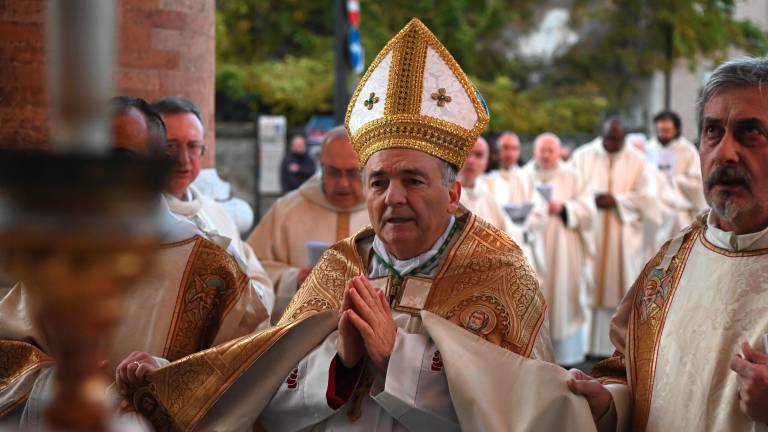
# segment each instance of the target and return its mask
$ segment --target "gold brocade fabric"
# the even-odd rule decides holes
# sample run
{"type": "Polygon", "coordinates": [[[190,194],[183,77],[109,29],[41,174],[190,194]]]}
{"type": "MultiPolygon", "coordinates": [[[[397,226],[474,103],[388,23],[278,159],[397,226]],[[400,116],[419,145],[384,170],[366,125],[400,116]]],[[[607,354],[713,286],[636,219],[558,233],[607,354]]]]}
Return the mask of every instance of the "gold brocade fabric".
{"type": "MultiPolygon", "coordinates": [[[[475,218],[473,214],[461,209],[457,213],[457,222],[463,226],[436,276],[426,303],[426,309],[493,343],[523,356],[530,357],[540,327],[544,319],[546,306],[535,276],[519,248],[506,234],[475,218]]],[[[352,277],[368,273],[358,250],[358,244],[374,235],[373,230],[369,227],[335,245],[325,253],[291,302],[282,318],[274,328],[238,339],[188,357],[148,374],[148,385],[134,394],[134,405],[160,430],[191,430],[233,382],[277,341],[304,319],[324,311],[340,309],[344,289],[352,277]]],[[[296,364],[300,359],[284,359],[296,364]]]]}
{"type": "Polygon", "coordinates": [[[195,245],[190,257],[183,277],[163,355],[166,359],[173,361],[211,346],[225,316],[248,287],[248,278],[239,268],[237,264],[227,252],[210,241],[201,237],[194,237],[195,245]]]}
{"type": "MultiPolygon", "coordinates": [[[[0,392],[3,391],[15,381],[29,371],[36,367],[52,362],[48,356],[32,344],[26,342],[7,340],[0,340],[0,392]]],[[[21,403],[25,400],[27,395],[25,395],[16,403],[21,403]]],[[[15,404],[7,410],[10,411],[18,404],[15,404]]],[[[5,412],[0,412],[0,418],[7,413],[5,412]]]]}
{"type": "Polygon", "coordinates": [[[691,250],[696,241],[703,233],[706,226],[706,215],[694,222],[690,230],[685,236],[680,247],[666,269],[659,268],[670,246],[671,241],[666,243],[646,266],[630,292],[633,293],[626,340],[626,354],[616,353],[611,357],[598,363],[592,370],[592,375],[604,384],[617,383],[628,384],[632,395],[632,430],[639,431],[645,430],[650,410],[659,344],[668,312],[691,250]]]}

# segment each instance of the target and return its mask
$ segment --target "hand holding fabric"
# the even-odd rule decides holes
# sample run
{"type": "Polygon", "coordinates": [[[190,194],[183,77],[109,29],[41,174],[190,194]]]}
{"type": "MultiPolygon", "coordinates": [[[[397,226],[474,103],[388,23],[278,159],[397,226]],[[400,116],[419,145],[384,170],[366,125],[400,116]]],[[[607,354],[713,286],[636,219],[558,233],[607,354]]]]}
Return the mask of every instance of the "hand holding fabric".
{"type": "Polygon", "coordinates": [[[123,395],[129,394],[131,390],[139,386],[142,382],[147,372],[159,368],[152,356],[145,352],[135,351],[130,354],[117,366],[115,374],[115,379],[118,390],[123,395]]]}
{"type": "Polygon", "coordinates": [[[597,423],[609,410],[613,400],[609,391],[597,380],[578,369],[570,369],[569,372],[573,378],[568,383],[569,389],[575,394],[583,396],[587,399],[593,419],[597,423]]]}
{"type": "Polygon", "coordinates": [[[739,406],[742,412],[750,418],[756,421],[764,423],[768,423],[768,354],[761,353],[750,346],[746,341],[742,343],[743,356],[736,354],[731,361],[730,368],[738,374],[739,388],[739,406]]]}
{"type": "Polygon", "coordinates": [[[389,304],[383,292],[373,288],[367,278],[360,276],[352,279],[353,287],[349,290],[353,308],[345,312],[362,337],[366,352],[374,366],[382,373],[386,373],[390,356],[393,350],[397,332],[395,324],[392,318],[389,304]]]}

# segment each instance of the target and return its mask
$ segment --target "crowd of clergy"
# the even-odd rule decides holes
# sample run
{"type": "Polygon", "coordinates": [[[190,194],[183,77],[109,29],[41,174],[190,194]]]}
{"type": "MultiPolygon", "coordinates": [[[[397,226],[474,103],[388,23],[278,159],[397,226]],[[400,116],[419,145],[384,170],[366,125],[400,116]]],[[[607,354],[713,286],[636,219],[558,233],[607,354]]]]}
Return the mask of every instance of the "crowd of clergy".
{"type": "MultiPolygon", "coordinates": [[[[176,161],[171,183],[163,196],[164,246],[157,252],[157,273],[143,280],[126,301],[126,319],[119,327],[105,367],[123,401],[119,422],[137,430],[431,430],[649,430],[768,431],[768,267],[768,95],[768,59],[743,59],[726,63],[714,72],[698,103],[700,148],[683,136],[679,115],[665,110],[654,117],[654,135],[649,141],[630,133],[620,117],[605,118],[597,138],[570,151],[555,134],[544,131],[533,140],[533,158],[521,165],[521,141],[513,131],[503,132],[492,145],[480,135],[491,115],[480,95],[436,37],[419,20],[412,21],[386,46],[369,68],[352,99],[345,124],[328,131],[321,145],[316,172],[276,201],[244,240],[225,209],[193,186],[206,150],[203,118],[193,102],[173,96],[151,102],[123,96],[112,99],[112,139],[115,152],[137,158],[163,155],[176,161]],[[589,359],[601,359],[592,371],[566,370],[589,359]],[[490,153],[498,152],[499,169],[488,170],[490,153]]],[[[29,430],[41,429],[55,371],[43,328],[31,318],[28,292],[20,280],[0,302],[0,418],[29,430]]],[[[298,156],[280,166],[287,184],[292,164],[313,165],[298,156]]]]}

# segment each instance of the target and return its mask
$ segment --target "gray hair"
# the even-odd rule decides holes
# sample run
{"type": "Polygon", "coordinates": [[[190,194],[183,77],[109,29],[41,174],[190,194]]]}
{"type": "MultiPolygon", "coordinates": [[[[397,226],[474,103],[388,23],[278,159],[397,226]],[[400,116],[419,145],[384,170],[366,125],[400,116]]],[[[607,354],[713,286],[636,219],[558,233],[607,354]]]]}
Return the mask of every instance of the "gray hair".
{"type": "MultiPolygon", "coordinates": [[[[450,187],[456,180],[458,174],[458,170],[455,166],[448,162],[441,159],[441,183],[446,187],[450,187]]],[[[363,184],[365,184],[365,166],[361,171],[363,184]]]]}
{"type": "Polygon", "coordinates": [[[729,61],[717,67],[705,85],[696,103],[696,110],[698,129],[698,133],[701,134],[704,118],[703,119],[704,108],[707,102],[722,89],[730,87],[749,86],[755,86],[761,88],[764,84],[768,84],[768,57],[755,58],[751,57],[744,57],[729,61]]]}

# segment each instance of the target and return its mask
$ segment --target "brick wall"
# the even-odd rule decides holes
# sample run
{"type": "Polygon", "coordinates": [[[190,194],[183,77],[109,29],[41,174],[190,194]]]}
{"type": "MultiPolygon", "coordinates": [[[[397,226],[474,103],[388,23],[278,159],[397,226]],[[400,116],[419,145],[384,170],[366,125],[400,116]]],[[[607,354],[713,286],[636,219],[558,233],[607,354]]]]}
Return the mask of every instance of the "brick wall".
{"type": "MultiPolygon", "coordinates": [[[[188,98],[200,106],[206,122],[206,141],[210,150],[206,154],[205,166],[213,166],[215,151],[214,117],[215,53],[215,0],[120,0],[119,5],[119,44],[115,93],[141,97],[151,100],[164,95],[175,95],[188,98]]],[[[44,43],[44,0],[0,0],[0,107],[0,144],[13,147],[44,147],[48,140],[49,125],[46,111],[44,43]]]]}

